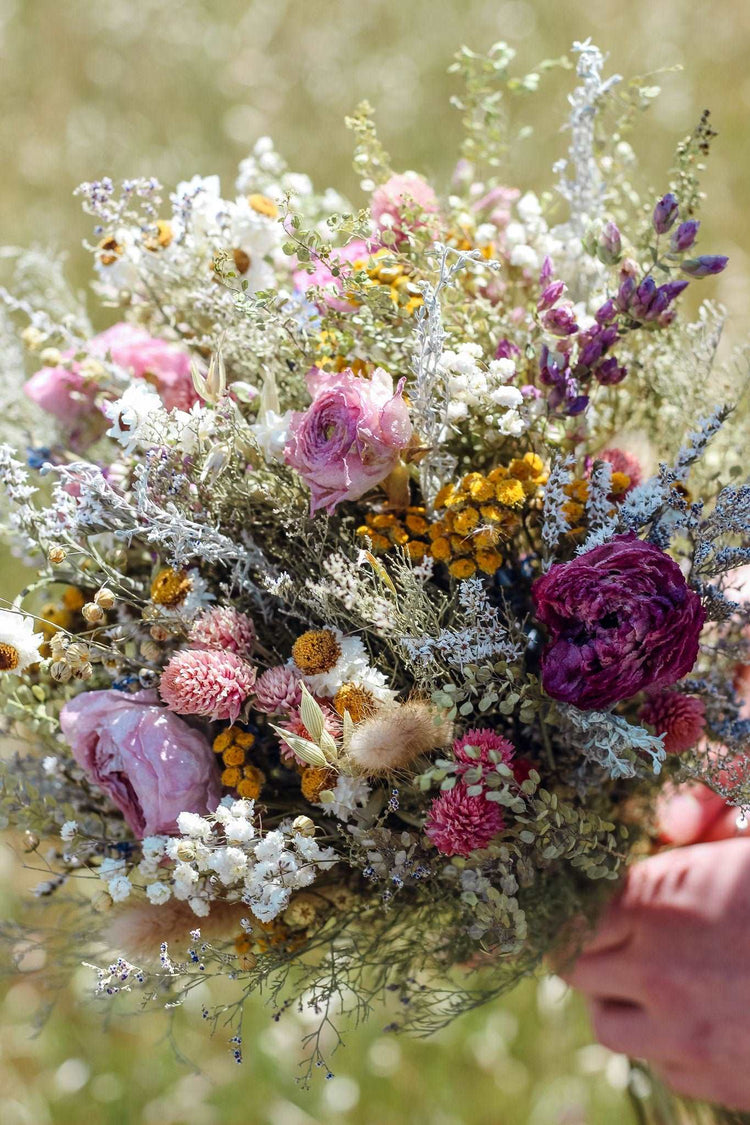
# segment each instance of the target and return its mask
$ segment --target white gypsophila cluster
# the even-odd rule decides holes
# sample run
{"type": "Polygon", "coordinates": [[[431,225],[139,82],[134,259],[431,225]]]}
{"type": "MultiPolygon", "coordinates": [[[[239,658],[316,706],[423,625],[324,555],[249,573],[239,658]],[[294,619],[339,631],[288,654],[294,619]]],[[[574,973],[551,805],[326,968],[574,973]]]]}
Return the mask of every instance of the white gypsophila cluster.
{"type": "Polygon", "coordinates": [[[204,816],[188,812],[181,813],[177,820],[180,836],[169,838],[163,846],[162,859],[172,862],[171,869],[160,865],[149,898],[157,903],[168,900],[167,889],[177,900],[186,901],[197,916],[208,915],[212,899],[219,897],[245,903],[260,921],[270,921],[286,908],[293,892],[313,883],[319,872],[327,870],[339,860],[333,848],[322,848],[314,838],[296,831],[290,821],[263,835],[254,819],[254,801],[225,798],[212,815],[204,816]]]}
{"type": "Polygon", "coordinates": [[[326,800],[319,803],[319,807],[328,815],[332,815],[344,823],[348,822],[366,803],[371,793],[371,788],[363,778],[356,777],[340,774],[333,789],[326,792],[326,800]]]}
{"type": "Polygon", "coordinates": [[[659,774],[666,755],[664,748],[664,735],[650,735],[644,728],[630,723],[625,719],[612,713],[593,710],[584,712],[571,705],[558,704],[558,710],[562,719],[561,730],[581,752],[588,761],[599,766],[613,779],[635,777],[642,773],[644,755],[650,758],[653,774],[659,774]]]}
{"type": "Polygon", "coordinates": [[[460,582],[458,590],[461,623],[462,627],[443,629],[435,636],[402,636],[401,643],[410,660],[427,672],[439,661],[462,670],[466,665],[499,658],[513,663],[523,655],[523,646],[514,640],[500,620],[498,609],[490,603],[481,579],[474,577],[460,582]]]}
{"type": "MultiPolygon", "coordinates": [[[[312,182],[307,174],[290,171],[286,162],[275,148],[271,137],[264,136],[257,140],[250,155],[241,161],[235,185],[238,195],[256,192],[261,192],[273,200],[280,208],[288,203],[289,208],[311,220],[321,223],[330,216],[349,213],[353,210],[351,202],[334,189],[328,188],[318,195],[314,194],[312,182]]],[[[330,229],[321,225],[320,232],[322,236],[330,235],[330,229]]]]}
{"type": "Polygon", "coordinates": [[[463,343],[450,350],[444,350],[437,365],[444,384],[447,398],[446,418],[448,423],[453,425],[470,416],[478,413],[489,420],[501,434],[516,437],[523,433],[525,425],[519,410],[523,403],[523,397],[519,389],[508,384],[516,374],[515,362],[508,358],[494,359],[485,365],[481,346],[471,343],[463,343]]]}

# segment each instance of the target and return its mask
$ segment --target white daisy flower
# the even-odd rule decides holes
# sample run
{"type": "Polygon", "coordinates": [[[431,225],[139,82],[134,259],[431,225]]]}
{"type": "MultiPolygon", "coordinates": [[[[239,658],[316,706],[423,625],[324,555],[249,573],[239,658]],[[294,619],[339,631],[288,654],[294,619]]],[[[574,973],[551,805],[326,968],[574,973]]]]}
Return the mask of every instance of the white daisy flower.
{"type": "Polygon", "coordinates": [[[157,438],[158,429],[157,422],[162,430],[167,419],[167,414],[156,391],[143,381],[137,381],[130,385],[119,399],[104,404],[103,409],[112,424],[106,434],[125,447],[125,452],[130,454],[139,446],[153,445],[157,438]]]}
{"type": "Polygon", "coordinates": [[[43,634],[34,632],[34,620],[20,612],[0,609],[0,674],[5,673],[21,674],[31,665],[40,660],[39,649],[44,640],[43,634]]]}

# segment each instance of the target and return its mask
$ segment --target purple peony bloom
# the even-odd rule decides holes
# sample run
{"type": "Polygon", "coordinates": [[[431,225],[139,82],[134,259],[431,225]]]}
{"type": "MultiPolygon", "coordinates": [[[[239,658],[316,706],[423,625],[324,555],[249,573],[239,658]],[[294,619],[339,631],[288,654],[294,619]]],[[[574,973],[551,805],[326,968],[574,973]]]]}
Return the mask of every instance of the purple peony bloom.
{"type": "Polygon", "coordinates": [[[100,690],[81,693],[63,707],[60,716],[61,728],[72,749],[74,758],[94,784],[104,791],[121,812],[137,838],[160,833],[177,834],[176,819],[180,812],[189,811],[203,814],[216,808],[222,795],[213,749],[204,736],[157,702],[156,692],[149,691],[128,695],[115,690],[100,690]]]}
{"type": "Polygon", "coordinates": [[[698,653],[699,636],[705,617],[698,594],[690,590],[677,563],[653,544],[640,540],[633,533],[619,537],[566,563],[556,564],[534,583],[533,594],[539,620],[547,627],[549,638],[542,656],[542,683],[549,696],[587,710],[602,709],[647,689],[669,686],[691,671],[698,653]]]}

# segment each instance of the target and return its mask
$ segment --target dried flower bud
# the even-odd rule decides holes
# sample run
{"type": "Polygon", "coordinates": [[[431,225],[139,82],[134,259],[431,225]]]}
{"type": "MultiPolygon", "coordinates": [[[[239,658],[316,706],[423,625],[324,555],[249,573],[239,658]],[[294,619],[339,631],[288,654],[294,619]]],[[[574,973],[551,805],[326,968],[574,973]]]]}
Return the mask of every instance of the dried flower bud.
{"type": "Polygon", "coordinates": [[[70,665],[66,661],[59,660],[52,663],[50,670],[50,674],[53,679],[60,683],[67,683],[71,678],[73,671],[70,665]]]}
{"type": "Polygon", "coordinates": [[[600,233],[596,248],[597,257],[605,264],[610,265],[615,264],[620,259],[622,252],[622,242],[620,232],[615,222],[608,221],[600,233]]]}
{"type": "Polygon", "coordinates": [[[95,603],[103,609],[108,610],[114,607],[116,599],[114,593],[106,587],[103,587],[95,594],[94,599],[95,603]]]}
{"type": "Polygon", "coordinates": [[[62,355],[58,348],[54,347],[48,347],[43,349],[40,355],[40,359],[45,366],[54,367],[59,366],[62,360],[62,355]]]}
{"type": "Polygon", "coordinates": [[[695,258],[684,260],[680,267],[684,273],[693,278],[699,279],[720,273],[724,270],[728,262],[728,257],[719,255],[703,255],[695,258]]]}
{"type": "Polygon", "coordinates": [[[76,679],[87,680],[93,676],[93,665],[89,662],[85,662],[75,669],[73,673],[76,679]]]}
{"type": "Polygon", "coordinates": [[[169,629],[162,625],[152,625],[150,630],[150,634],[154,641],[161,642],[167,641],[171,635],[171,633],[169,629]]]}
{"type": "Polygon", "coordinates": [[[105,891],[100,891],[91,898],[91,905],[96,912],[102,913],[107,911],[113,906],[113,901],[109,894],[105,891]]]}
{"type": "Polygon", "coordinates": [[[159,645],[152,640],[146,640],[141,644],[140,649],[141,654],[145,661],[154,662],[158,661],[162,651],[159,645]]]}
{"type": "Polygon", "coordinates": [[[54,633],[49,641],[49,645],[52,657],[56,660],[60,660],[65,656],[69,643],[67,635],[61,632],[54,633]]]}
{"type": "Polygon", "coordinates": [[[176,852],[177,858],[183,862],[189,862],[195,858],[195,850],[194,845],[189,841],[183,840],[177,845],[176,852]]]}
{"type": "Polygon", "coordinates": [[[665,234],[670,230],[677,218],[678,214],[678,202],[676,196],[671,192],[664,195],[657,203],[654,209],[653,216],[653,225],[657,234],[665,234]]]}
{"type": "Polygon", "coordinates": [[[33,325],[29,325],[21,332],[21,339],[28,350],[32,352],[37,351],[46,338],[45,334],[39,329],[33,325]]]}
{"type": "Polygon", "coordinates": [[[39,847],[40,839],[37,834],[27,830],[23,834],[25,852],[33,852],[39,847]]]}
{"type": "Polygon", "coordinates": [[[303,815],[295,818],[292,824],[293,831],[301,835],[310,837],[314,835],[315,829],[315,825],[312,819],[307,816],[303,815]]]}
{"type": "Polygon", "coordinates": [[[81,612],[85,621],[90,624],[96,624],[100,622],[104,619],[104,611],[95,602],[87,602],[82,608],[81,612]]]}
{"type": "Polygon", "coordinates": [[[691,248],[695,242],[700,225],[700,221],[696,220],[689,220],[679,225],[673,235],[670,241],[670,247],[672,251],[678,253],[683,252],[691,248]]]}
{"type": "Polygon", "coordinates": [[[67,646],[66,651],[66,659],[73,667],[77,664],[87,662],[90,657],[90,651],[89,646],[82,642],[78,641],[67,646]]]}
{"type": "Polygon", "coordinates": [[[58,565],[65,561],[67,554],[65,548],[59,545],[54,545],[49,548],[47,556],[50,563],[54,565],[58,565]]]}

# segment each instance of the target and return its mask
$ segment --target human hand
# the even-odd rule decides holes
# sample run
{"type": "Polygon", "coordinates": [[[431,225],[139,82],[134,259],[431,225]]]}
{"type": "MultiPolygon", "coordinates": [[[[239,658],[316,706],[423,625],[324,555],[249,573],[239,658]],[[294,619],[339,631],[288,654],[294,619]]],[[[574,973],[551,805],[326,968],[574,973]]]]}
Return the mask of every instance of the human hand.
{"type": "Polygon", "coordinates": [[[690,784],[681,786],[664,795],[658,803],[657,816],[660,836],[663,842],[679,846],[730,838],[739,834],[740,815],[736,807],[728,806],[722,798],[702,784],[690,784]]]}
{"type": "Polygon", "coordinates": [[[598,931],[564,979],[587,997],[595,1033],[600,1042],[614,1051],[648,1060],[670,1086],[683,1095],[750,1111],[750,842],[742,838],[675,849],[649,858],[631,868],[623,892],[607,909],[598,931]]]}

